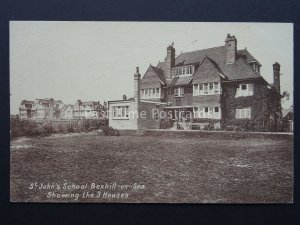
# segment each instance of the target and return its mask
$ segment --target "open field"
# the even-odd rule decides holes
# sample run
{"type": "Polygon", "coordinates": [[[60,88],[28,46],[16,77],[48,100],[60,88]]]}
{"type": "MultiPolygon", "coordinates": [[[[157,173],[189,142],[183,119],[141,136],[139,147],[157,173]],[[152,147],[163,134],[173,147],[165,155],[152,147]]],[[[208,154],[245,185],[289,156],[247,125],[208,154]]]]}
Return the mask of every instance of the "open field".
{"type": "Polygon", "coordinates": [[[36,202],[128,202],[203,203],[291,203],[293,199],[293,136],[284,135],[276,137],[267,135],[260,137],[237,137],[230,135],[197,137],[179,136],[174,137],[161,135],[153,136],[134,135],[110,137],[84,134],[86,135],[69,135],[49,137],[23,138],[14,139],[11,143],[11,200],[19,202],[25,201],[36,202]],[[111,184],[116,182],[116,189],[107,190],[99,185],[99,189],[91,188],[92,183],[105,184],[111,184]],[[64,194],[81,194],[77,200],[74,196],[59,197],[52,195],[48,196],[49,192],[64,194]],[[65,186],[70,188],[64,189],[64,185],[75,184],[82,185],[82,189],[77,189],[73,186],[65,186]],[[96,196],[87,198],[81,197],[84,191],[96,196]],[[37,186],[33,189],[29,188],[36,182],[37,186]],[[108,197],[107,193],[120,195],[108,197]],[[103,192],[107,192],[105,197],[103,192]]]}

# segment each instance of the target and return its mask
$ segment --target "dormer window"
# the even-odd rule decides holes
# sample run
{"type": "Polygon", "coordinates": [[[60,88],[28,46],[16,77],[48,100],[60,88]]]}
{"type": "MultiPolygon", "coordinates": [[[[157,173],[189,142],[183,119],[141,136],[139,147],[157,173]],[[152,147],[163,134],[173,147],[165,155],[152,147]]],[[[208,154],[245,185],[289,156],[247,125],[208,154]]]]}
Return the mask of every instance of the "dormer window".
{"type": "Polygon", "coordinates": [[[254,72],[255,71],[259,73],[260,73],[260,67],[259,63],[256,62],[252,62],[248,64],[253,68],[254,72]]]}
{"type": "Polygon", "coordinates": [[[192,75],[193,74],[195,70],[195,66],[184,66],[186,67],[174,68],[172,70],[172,76],[188,75],[192,75]]]}

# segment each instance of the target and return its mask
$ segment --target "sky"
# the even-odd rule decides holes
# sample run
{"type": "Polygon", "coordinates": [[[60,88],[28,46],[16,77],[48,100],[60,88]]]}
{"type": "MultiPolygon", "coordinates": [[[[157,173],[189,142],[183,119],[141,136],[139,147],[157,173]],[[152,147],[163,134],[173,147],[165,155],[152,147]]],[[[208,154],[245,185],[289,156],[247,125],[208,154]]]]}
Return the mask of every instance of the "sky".
{"type": "Polygon", "coordinates": [[[268,82],[273,83],[273,73],[272,66],[274,62],[279,62],[281,66],[281,90],[290,92],[290,100],[283,103],[284,108],[290,107],[293,103],[293,24],[289,23],[211,23],[189,22],[86,22],[36,21],[10,21],[10,108],[11,114],[18,114],[18,108],[22,100],[33,100],[39,98],[53,98],[57,100],[61,100],[66,104],[74,104],[78,98],[84,101],[105,101],[122,99],[123,93],[129,97],[133,97],[133,75],[137,66],[139,66],[141,75],[145,73],[150,64],[156,66],[158,62],[165,59],[167,46],[173,42],[177,56],[182,52],[192,51],[225,45],[225,39],[228,33],[236,36],[238,49],[247,49],[262,65],[261,74],[268,82]]]}

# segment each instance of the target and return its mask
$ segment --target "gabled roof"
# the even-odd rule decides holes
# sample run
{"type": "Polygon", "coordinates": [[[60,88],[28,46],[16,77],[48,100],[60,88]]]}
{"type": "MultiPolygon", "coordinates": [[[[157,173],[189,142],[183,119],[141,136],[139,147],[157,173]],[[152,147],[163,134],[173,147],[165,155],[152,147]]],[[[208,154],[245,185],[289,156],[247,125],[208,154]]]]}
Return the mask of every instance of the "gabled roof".
{"type": "Polygon", "coordinates": [[[26,104],[34,104],[34,101],[22,100],[21,105],[26,104]]]}
{"type": "Polygon", "coordinates": [[[214,82],[218,82],[221,80],[221,76],[222,72],[218,66],[213,60],[206,56],[198,68],[195,72],[193,76],[193,82],[191,83],[201,83],[214,82]]]}
{"type": "Polygon", "coordinates": [[[141,87],[142,89],[147,88],[156,88],[161,87],[161,85],[167,84],[165,78],[163,74],[163,71],[159,68],[153,67],[155,66],[150,65],[148,68],[141,81],[141,87]]]}
{"type": "Polygon", "coordinates": [[[245,48],[246,49],[238,50],[239,55],[243,57],[245,58],[243,59],[245,59],[247,63],[254,62],[256,62],[260,64],[257,59],[252,56],[254,55],[251,55],[249,51],[245,48]]]}
{"type": "Polygon", "coordinates": [[[286,117],[289,113],[293,113],[293,110],[291,109],[282,109],[282,118],[286,117]]]}
{"type": "MultiPolygon", "coordinates": [[[[199,65],[207,57],[212,60],[212,61],[221,72],[222,74],[226,76],[228,80],[238,80],[245,79],[258,78],[262,76],[253,69],[248,63],[252,60],[256,60],[246,49],[237,51],[237,58],[234,64],[225,64],[226,51],[225,46],[216,47],[200,50],[188,52],[183,53],[176,57],[175,62],[175,66],[181,66],[194,64],[195,65],[199,65]]],[[[165,62],[159,62],[157,66],[160,70],[165,70],[165,62]]]]}
{"type": "Polygon", "coordinates": [[[67,108],[68,107],[65,103],[61,109],[60,108],[61,112],[64,112],[67,108]]]}
{"type": "Polygon", "coordinates": [[[226,77],[229,79],[227,80],[239,80],[243,79],[260,78],[261,76],[259,73],[255,72],[252,68],[244,59],[240,58],[238,58],[234,64],[226,64],[220,65],[218,64],[226,77]]]}
{"type": "Polygon", "coordinates": [[[155,72],[158,76],[162,83],[166,83],[166,81],[164,75],[164,71],[158,68],[151,65],[150,64],[151,67],[155,72]]]}
{"type": "Polygon", "coordinates": [[[205,57],[209,57],[214,60],[217,64],[224,64],[225,62],[225,47],[223,46],[219,46],[221,47],[217,47],[199,50],[195,51],[187,52],[180,54],[175,60],[175,66],[187,65],[201,63],[204,59],[205,57]]]}

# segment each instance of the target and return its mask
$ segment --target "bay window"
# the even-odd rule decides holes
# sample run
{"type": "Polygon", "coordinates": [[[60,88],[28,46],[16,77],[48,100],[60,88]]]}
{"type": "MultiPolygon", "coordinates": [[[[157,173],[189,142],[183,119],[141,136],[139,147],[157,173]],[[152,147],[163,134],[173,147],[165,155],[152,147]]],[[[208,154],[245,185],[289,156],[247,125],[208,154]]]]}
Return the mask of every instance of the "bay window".
{"type": "Polygon", "coordinates": [[[161,89],[159,88],[151,88],[147,89],[141,89],[141,90],[140,94],[142,99],[147,99],[160,98],[161,96],[161,89]]]}

